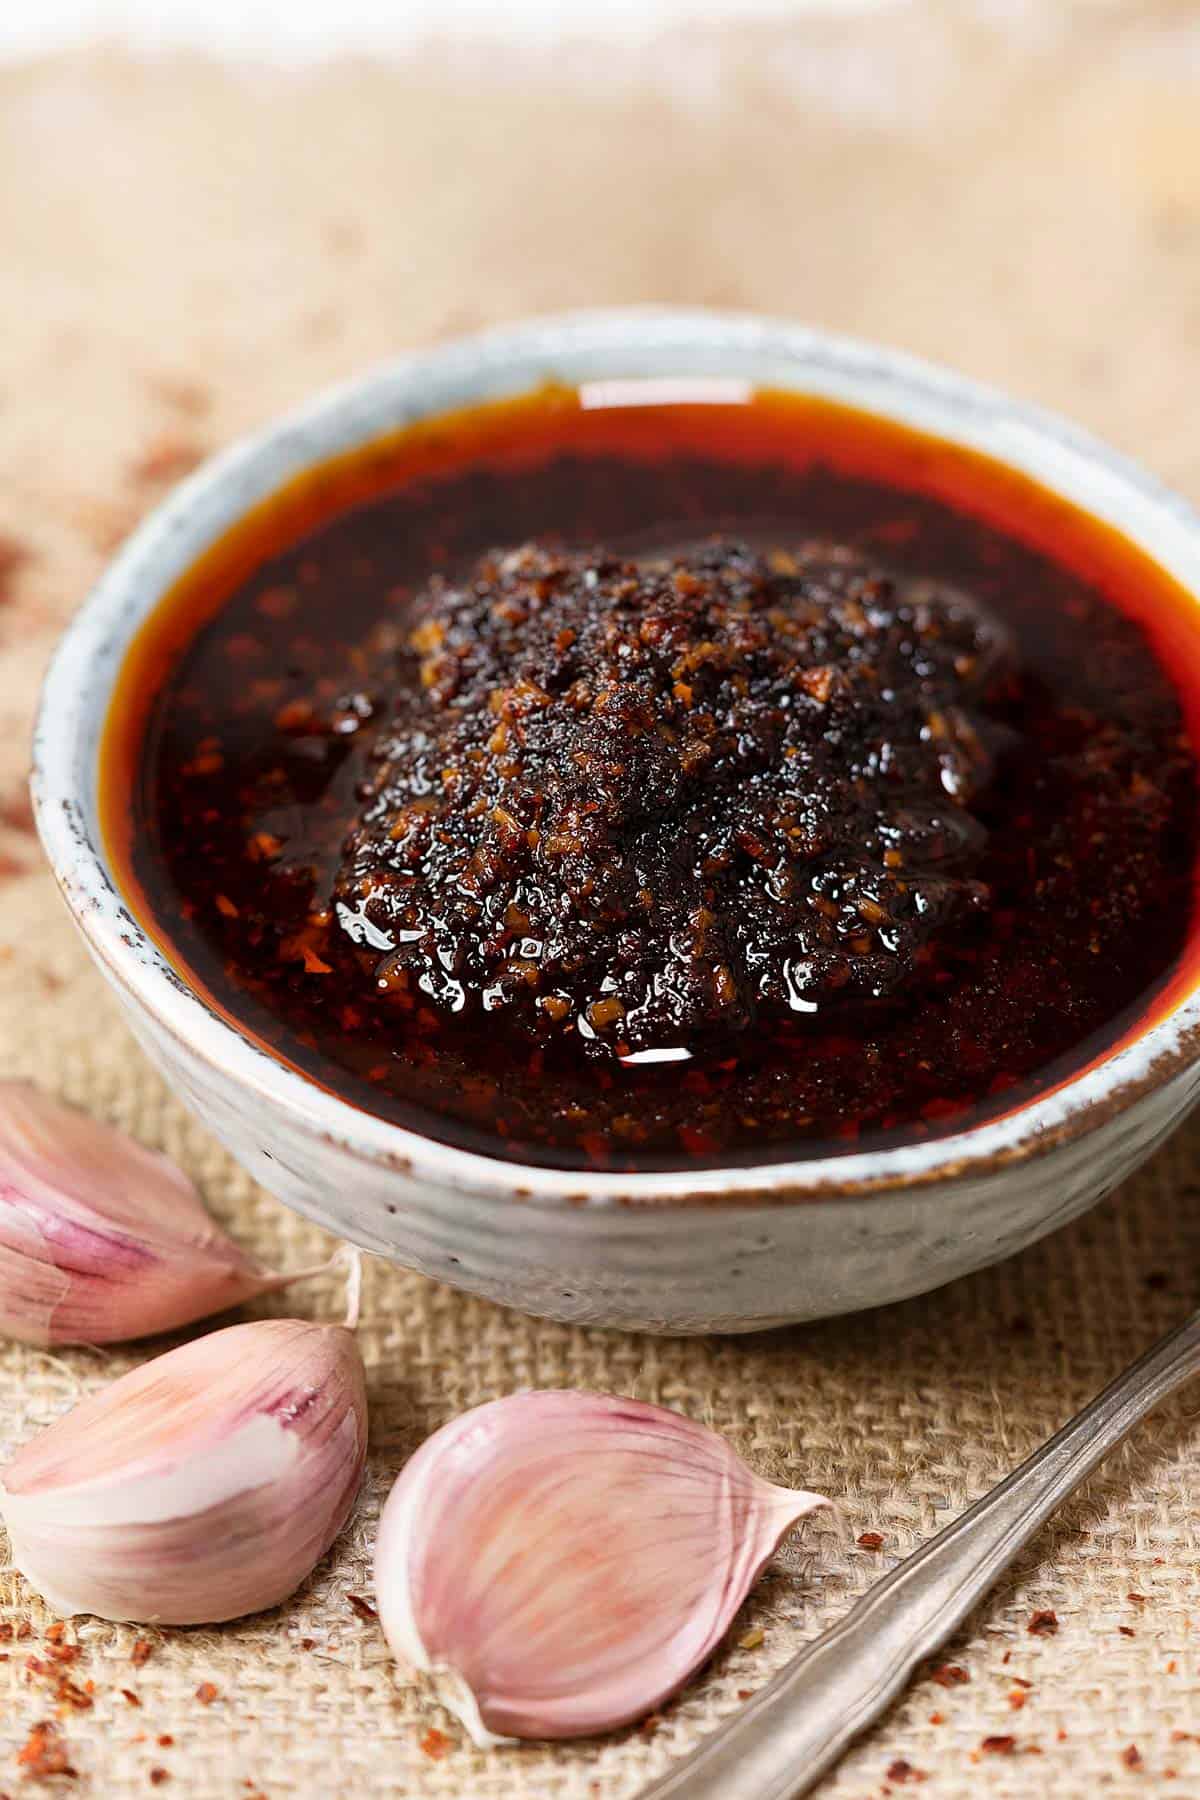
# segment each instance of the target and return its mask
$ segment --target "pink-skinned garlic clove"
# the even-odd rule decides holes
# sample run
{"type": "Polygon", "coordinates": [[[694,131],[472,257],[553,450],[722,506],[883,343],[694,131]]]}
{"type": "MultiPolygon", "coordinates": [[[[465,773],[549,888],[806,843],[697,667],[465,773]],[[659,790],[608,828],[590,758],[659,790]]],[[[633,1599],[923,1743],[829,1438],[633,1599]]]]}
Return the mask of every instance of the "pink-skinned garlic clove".
{"type": "Polygon", "coordinates": [[[192,1183],[173,1163],[109,1126],[65,1106],[26,1082],[0,1082],[0,1334],[36,1345],[107,1344],[176,1329],[317,1272],[309,1268],[287,1276],[261,1270],[212,1220],[192,1183]]]}
{"type": "Polygon", "coordinates": [[[107,1619],[177,1625],[221,1622],[272,1607],[290,1596],[320,1560],[344,1523],[360,1483],[368,1439],[362,1356],[350,1329],[293,1320],[265,1320],[228,1327],[155,1358],[84,1401],[32,1440],[0,1474],[0,1505],[15,1565],[60,1615],[91,1613],[107,1619]]]}
{"type": "Polygon", "coordinates": [[[716,1434],[673,1411],[616,1396],[557,1390],[524,1393],[478,1407],[443,1427],[421,1446],[400,1474],[383,1511],[376,1549],[375,1576],[380,1622],[398,1660],[433,1677],[439,1695],[483,1747],[515,1738],[566,1738],[606,1731],[647,1714],[682,1684],[715,1648],[757,1576],[791,1526],[827,1500],[762,1480],[716,1434]]]}

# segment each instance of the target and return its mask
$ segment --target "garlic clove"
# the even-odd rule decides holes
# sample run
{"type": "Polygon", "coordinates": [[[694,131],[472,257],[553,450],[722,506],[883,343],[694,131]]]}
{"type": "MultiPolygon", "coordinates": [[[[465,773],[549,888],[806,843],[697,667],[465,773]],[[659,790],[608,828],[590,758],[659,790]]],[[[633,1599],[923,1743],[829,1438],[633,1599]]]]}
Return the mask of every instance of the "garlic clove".
{"type": "Polygon", "coordinates": [[[169,1624],[216,1623],[273,1606],[290,1596],[328,1549],[348,1515],[363,1472],[367,1434],[364,1372],[356,1341],[348,1329],[288,1319],[239,1324],[198,1339],[140,1366],[82,1403],[25,1446],[0,1474],[0,1510],[9,1533],[13,1563],[61,1615],[89,1612],[108,1619],[169,1624]]]}
{"type": "Polygon", "coordinates": [[[153,1335],[210,1315],[298,1279],[263,1272],[211,1219],[193,1185],[175,1165],[110,1127],[61,1104],[25,1082],[0,1083],[0,1334],[35,1344],[106,1343],[153,1335]]]}
{"type": "Polygon", "coordinates": [[[803,1515],[828,1502],[813,1494],[774,1486],[756,1475],[718,1435],[672,1411],[619,1397],[571,1391],[533,1391],[486,1404],[447,1424],[422,1445],[399,1476],[382,1515],[374,1563],[379,1613],[390,1647],[401,1661],[433,1675],[440,1695],[482,1747],[518,1737],[566,1738],[605,1731],[645,1714],[681,1685],[714,1648],[781,1538],[803,1515]]]}

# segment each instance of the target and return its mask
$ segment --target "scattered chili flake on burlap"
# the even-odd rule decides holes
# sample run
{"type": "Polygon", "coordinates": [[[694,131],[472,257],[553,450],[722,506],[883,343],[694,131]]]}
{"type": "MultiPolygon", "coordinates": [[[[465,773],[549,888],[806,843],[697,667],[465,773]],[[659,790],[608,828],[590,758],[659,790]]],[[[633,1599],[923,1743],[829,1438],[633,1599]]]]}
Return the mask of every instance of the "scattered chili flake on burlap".
{"type": "Polygon", "coordinates": [[[883,1535],[877,1532],[868,1531],[860,1534],[856,1541],[859,1548],[873,1552],[881,1550],[885,1541],[883,1535]]]}
{"type": "Polygon", "coordinates": [[[1034,1611],[1026,1628],[1030,1635],[1047,1636],[1057,1634],[1059,1627],[1059,1622],[1056,1614],[1052,1609],[1034,1611]]]}
{"type": "Polygon", "coordinates": [[[83,1688],[67,1677],[63,1676],[58,1679],[55,1691],[55,1699],[60,1712],[90,1710],[94,1703],[91,1692],[87,1688],[83,1688]]]}
{"type": "Polygon", "coordinates": [[[433,1760],[440,1760],[448,1754],[452,1747],[452,1741],[446,1734],[436,1727],[430,1727],[420,1740],[419,1747],[426,1756],[433,1760]]]}
{"type": "Polygon", "coordinates": [[[17,1753],[17,1762],[29,1779],[46,1780],[56,1776],[72,1779],[77,1779],[77,1771],[70,1763],[68,1749],[56,1725],[51,1721],[43,1721],[33,1726],[25,1743],[17,1753]]]}

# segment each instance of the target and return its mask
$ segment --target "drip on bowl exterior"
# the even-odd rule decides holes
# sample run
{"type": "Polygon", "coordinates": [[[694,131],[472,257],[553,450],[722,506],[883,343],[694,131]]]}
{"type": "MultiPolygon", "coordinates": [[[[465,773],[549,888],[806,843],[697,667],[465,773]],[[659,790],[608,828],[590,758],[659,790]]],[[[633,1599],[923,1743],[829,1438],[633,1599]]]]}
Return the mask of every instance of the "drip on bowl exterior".
{"type": "Polygon", "coordinates": [[[130,913],[106,858],[98,817],[98,751],[113,684],[136,630],[177,578],[247,510],[306,467],[413,421],[555,381],[720,378],[826,396],[992,455],[1126,533],[1191,593],[1200,593],[1200,518],[1131,464],[1053,418],[904,355],[749,316],[639,308],[534,321],[401,360],[334,391],[207,464],[154,513],[119,553],[63,639],[46,682],[35,741],[33,785],[39,828],[53,871],[91,952],[123,1003],[137,1037],[179,1095],[255,1177],[282,1200],[355,1244],[473,1293],[551,1318],[670,1332],[744,1331],[851,1311],[915,1295],[1018,1251],[1104,1197],[1177,1126],[1200,1094],[1200,995],[1195,988],[1107,1057],[1013,1113],[973,1129],[906,1146],[753,1166],[623,1175],[536,1168],[455,1149],[361,1111],[305,1079],[218,1015],[180,976],[130,913]]]}

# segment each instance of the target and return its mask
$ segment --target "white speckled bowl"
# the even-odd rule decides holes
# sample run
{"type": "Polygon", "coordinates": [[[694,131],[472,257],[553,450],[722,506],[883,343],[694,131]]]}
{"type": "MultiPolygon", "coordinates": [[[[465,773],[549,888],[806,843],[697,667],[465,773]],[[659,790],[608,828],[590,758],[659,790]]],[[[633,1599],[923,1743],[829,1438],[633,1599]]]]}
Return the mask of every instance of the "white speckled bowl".
{"type": "Polygon", "coordinates": [[[182,1097],[255,1176],[284,1201],[357,1244],[480,1295],[554,1317],[670,1331],[745,1331],[910,1297],[1018,1250],[1094,1203],[1152,1152],[1197,1099],[1200,996],[1196,991],[1118,1052],[1052,1093],[993,1123],[909,1147],[751,1168],[637,1175],[563,1173],[464,1153],[365,1114],[305,1080],[224,1021],[181,981],[126,908],[101,844],[97,803],[97,746],[117,671],[136,629],[180,573],[251,506],[307,466],[413,420],[557,380],[716,376],[830,396],[991,454],[1121,529],[1192,593],[1200,594],[1200,518],[1134,466],[1057,420],[908,357],[756,317],[641,309],[534,321],[399,361],[325,396],[216,459],[180,487],[124,546],[65,636],[46,681],[35,745],[34,790],[41,839],[71,911],[145,1048],[182,1097]]]}

